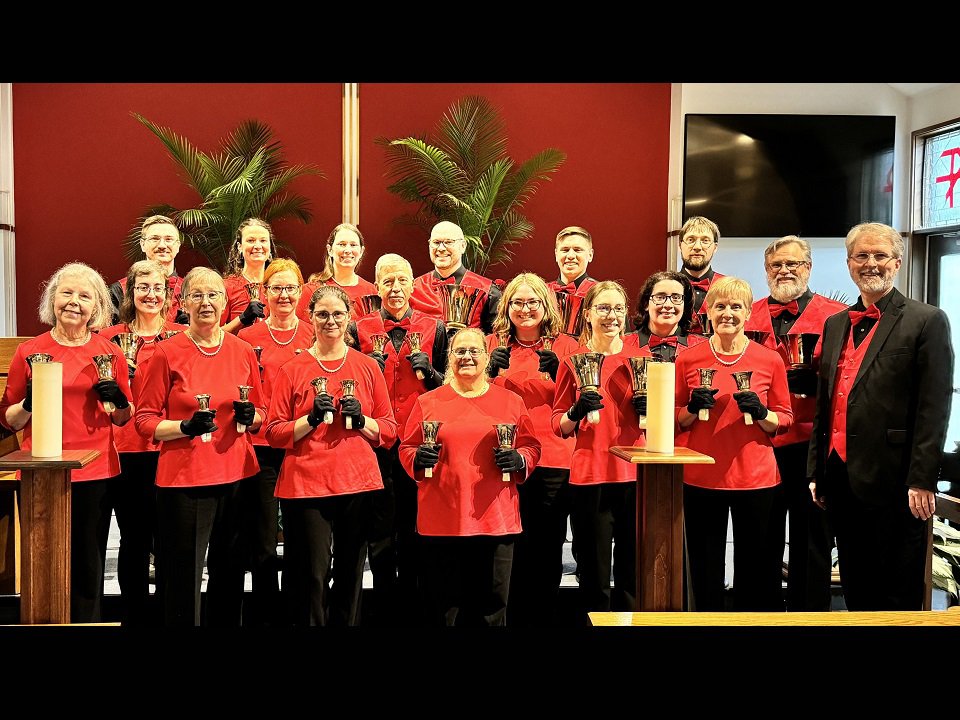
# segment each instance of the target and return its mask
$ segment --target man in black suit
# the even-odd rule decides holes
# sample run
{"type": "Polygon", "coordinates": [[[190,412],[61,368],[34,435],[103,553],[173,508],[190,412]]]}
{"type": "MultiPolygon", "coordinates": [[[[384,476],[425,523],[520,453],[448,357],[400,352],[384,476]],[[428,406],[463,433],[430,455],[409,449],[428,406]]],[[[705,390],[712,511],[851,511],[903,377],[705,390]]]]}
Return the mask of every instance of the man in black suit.
{"type": "Polygon", "coordinates": [[[935,494],[951,403],[954,360],[947,315],[940,309],[905,297],[892,285],[902,263],[903,242],[897,230],[881,223],[863,223],[852,228],[846,238],[849,273],[861,292],[856,305],[825,320],[815,413],[807,469],[813,501],[828,513],[836,534],[844,596],[848,610],[915,610],[922,609],[927,536],[926,522],[934,512],[935,494]]]}

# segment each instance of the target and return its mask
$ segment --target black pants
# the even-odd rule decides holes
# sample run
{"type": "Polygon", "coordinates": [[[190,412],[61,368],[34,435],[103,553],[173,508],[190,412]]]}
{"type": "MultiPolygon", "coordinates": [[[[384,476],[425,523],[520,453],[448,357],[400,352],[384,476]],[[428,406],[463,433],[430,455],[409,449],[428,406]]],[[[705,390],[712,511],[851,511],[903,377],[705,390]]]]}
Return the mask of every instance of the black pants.
{"type": "Polygon", "coordinates": [[[831,603],[831,552],[833,544],[833,534],[829,527],[827,514],[813,503],[809,490],[806,469],[808,442],[802,442],[776,448],[774,450],[784,489],[780,513],[785,519],[789,513],[789,556],[787,600],[787,609],[791,611],[829,611],[831,603]]]}
{"type": "Polygon", "coordinates": [[[522,531],[515,543],[513,567],[510,581],[509,622],[510,626],[549,626],[557,622],[557,601],[563,569],[563,546],[565,542],[570,505],[569,470],[537,466],[525,482],[518,486],[522,531]]]}
{"type": "Polygon", "coordinates": [[[163,561],[161,577],[163,584],[164,624],[168,626],[196,626],[202,624],[210,626],[235,627],[240,626],[245,572],[239,548],[239,511],[238,494],[241,480],[227,484],[197,487],[157,488],[158,519],[163,561]],[[201,587],[205,555],[208,574],[205,615],[201,619],[201,587]]]}
{"type": "Polygon", "coordinates": [[[154,625],[159,618],[154,617],[150,600],[149,579],[150,552],[155,552],[155,567],[160,568],[162,564],[154,539],[157,533],[156,491],[155,485],[158,451],[120,453],[121,475],[108,480],[108,493],[116,518],[120,534],[117,574],[121,593],[121,620],[124,625],[137,626],[154,625]]]}
{"type": "Polygon", "coordinates": [[[579,597],[584,621],[588,621],[585,613],[593,611],[631,611],[635,609],[636,587],[636,481],[616,483],[602,483],[594,485],[570,485],[571,499],[571,528],[578,540],[577,562],[580,575],[579,597]],[[611,561],[614,584],[611,592],[611,561]]]}
{"type": "Polygon", "coordinates": [[[487,626],[504,626],[507,621],[507,609],[515,535],[495,536],[421,536],[421,556],[423,563],[423,586],[427,625],[470,627],[487,626]]]}
{"type": "Polygon", "coordinates": [[[265,626],[279,623],[280,600],[279,595],[279,561],[277,547],[279,524],[279,501],[275,496],[276,482],[284,455],[284,450],[265,446],[254,446],[260,470],[256,475],[241,481],[239,491],[240,513],[240,548],[245,568],[251,571],[252,591],[248,602],[244,601],[243,614],[243,624],[247,626],[265,626]]]}
{"type": "Polygon", "coordinates": [[[870,504],[856,497],[851,489],[846,465],[835,453],[831,453],[826,464],[825,488],[818,488],[825,496],[828,515],[836,533],[840,573],[847,610],[854,611],[897,610],[921,610],[924,602],[924,580],[927,544],[927,522],[913,517],[908,508],[908,488],[904,485],[889,503],[882,505],[870,504]]]}
{"type": "Polygon", "coordinates": [[[79,481],[71,483],[71,623],[95,623],[101,621],[101,614],[106,550],[111,518],[111,509],[108,492],[108,479],[101,480],[79,481]]]}
{"type": "Polygon", "coordinates": [[[280,500],[284,521],[284,573],[283,592],[290,622],[295,625],[324,626],[354,626],[359,624],[364,560],[366,553],[366,515],[369,509],[369,491],[352,494],[313,498],[280,500]]]}
{"type": "Polygon", "coordinates": [[[728,515],[732,518],[734,545],[734,609],[738,611],[782,611],[782,562],[784,527],[778,524],[779,516],[777,509],[781,503],[782,485],[754,490],[722,490],[706,489],[684,484],[684,518],[693,608],[698,611],[724,611],[724,581],[728,515]]]}

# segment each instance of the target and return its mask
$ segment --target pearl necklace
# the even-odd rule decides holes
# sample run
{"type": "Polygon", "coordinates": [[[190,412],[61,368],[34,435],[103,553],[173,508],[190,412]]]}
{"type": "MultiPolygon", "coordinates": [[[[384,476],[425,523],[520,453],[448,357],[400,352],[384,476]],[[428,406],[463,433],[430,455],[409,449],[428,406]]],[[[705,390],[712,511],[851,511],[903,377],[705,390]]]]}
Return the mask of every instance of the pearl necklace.
{"type": "Polygon", "coordinates": [[[70,339],[55,326],[50,330],[50,333],[52,338],[59,344],[65,346],[82,346],[88,343],[92,336],[91,330],[87,329],[85,335],[82,340],[70,339]],[[58,339],[56,335],[60,335],[63,339],[58,339]]]}
{"type": "Polygon", "coordinates": [[[297,329],[299,325],[299,318],[297,317],[294,324],[291,328],[281,329],[277,329],[278,332],[293,330],[294,332],[290,339],[288,341],[284,342],[279,341],[274,335],[270,325],[269,319],[265,322],[269,335],[277,346],[288,346],[295,338],[297,329]]]}
{"type": "Polygon", "coordinates": [[[188,337],[195,345],[201,354],[207,357],[212,357],[218,354],[223,347],[224,331],[219,327],[219,343],[215,351],[212,352],[208,352],[202,348],[193,336],[192,331],[185,331],[185,333],[188,337]]]}
{"type": "Polygon", "coordinates": [[[541,344],[543,339],[544,338],[540,337],[535,341],[533,343],[527,344],[521,341],[518,337],[514,337],[514,339],[519,346],[525,348],[531,348],[541,344]]]}
{"type": "Polygon", "coordinates": [[[326,367],[320,359],[318,355],[317,345],[313,345],[308,351],[314,357],[321,368],[330,375],[334,374],[343,368],[347,360],[348,354],[348,348],[345,347],[345,351],[344,356],[339,366],[332,370],[326,367]]]}
{"type": "Polygon", "coordinates": [[[711,338],[708,342],[712,353],[719,364],[726,366],[733,366],[743,358],[750,344],[748,339],[743,349],[735,360],[729,361],[722,360],[715,349],[711,338]]]}

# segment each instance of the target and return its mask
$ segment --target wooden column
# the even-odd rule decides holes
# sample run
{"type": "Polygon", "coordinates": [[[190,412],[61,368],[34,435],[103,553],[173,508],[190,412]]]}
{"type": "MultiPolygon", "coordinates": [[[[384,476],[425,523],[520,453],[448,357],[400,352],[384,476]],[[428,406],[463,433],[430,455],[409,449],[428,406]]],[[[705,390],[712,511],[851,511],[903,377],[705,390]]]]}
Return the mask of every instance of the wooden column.
{"type": "Polygon", "coordinates": [[[611,453],[638,466],[637,507],[637,565],[636,569],[637,609],[641,611],[681,611],[683,607],[683,468],[685,464],[714,464],[713,458],[683,447],[676,447],[672,454],[648,452],[644,447],[630,447],[616,446],[610,448],[611,453]]]}
{"type": "Polygon", "coordinates": [[[29,450],[18,450],[0,458],[0,470],[19,470],[21,474],[20,513],[22,546],[21,567],[21,596],[20,615],[22,624],[70,623],[70,610],[71,470],[80,469],[98,457],[100,452],[92,450],[65,450],[61,456],[52,458],[34,458],[29,450]]]}

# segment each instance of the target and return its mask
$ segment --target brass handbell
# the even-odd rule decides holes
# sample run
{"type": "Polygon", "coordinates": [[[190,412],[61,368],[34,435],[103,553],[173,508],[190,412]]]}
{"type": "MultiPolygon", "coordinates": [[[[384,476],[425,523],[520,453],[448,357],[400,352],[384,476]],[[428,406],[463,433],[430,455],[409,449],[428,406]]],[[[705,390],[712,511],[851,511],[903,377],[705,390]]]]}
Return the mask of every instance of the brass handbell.
{"type": "Polygon", "coordinates": [[[358,313],[358,317],[362,317],[380,311],[382,306],[382,298],[377,294],[368,294],[355,299],[353,303],[358,313]]]}
{"type": "Polygon", "coordinates": [[[373,333],[370,337],[371,343],[373,347],[373,351],[380,354],[384,354],[384,350],[389,339],[388,335],[384,333],[373,333]]]}
{"type": "Polygon", "coordinates": [[[561,332],[575,338],[579,338],[584,326],[584,317],[582,313],[582,305],[585,297],[561,291],[557,291],[555,295],[561,319],[561,332]]]}
{"type": "Polygon", "coordinates": [[[713,336],[714,332],[713,326],[708,313],[697,313],[696,315],[698,319],[700,334],[707,337],[713,336]]]}
{"type": "MultiPolygon", "coordinates": [[[[743,371],[739,372],[732,372],[738,391],[746,391],[750,390],[752,371],[743,371]]],[[[753,425],[753,416],[748,412],[743,412],[745,425],[753,425]]]]}
{"type": "Polygon", "coordinates": [[[30,367],[32,367],[33,363],[48,363],[53,361],[53,357],[51,354],[43,353],[32,353],[34,354],[27,355],[25,359],[30,367]]]}
{"type": "Polygon", "coordinates": [[[114,336],[114,341],[118,344],[126,359],[129,365],[136,369],[136,358],[139,347],[141,343],[140,336],[135,333],[129,332],[123,332],[114,336]]]}
{"type": "MultiPolygon", "coordinates": [[[[242,402],[249,402],[249,393],[253,386],[238,385],[239,400],[242,402]]],[[[238,422],[236,424],[237,432],[241,434],[245,432],[246,426],[238,422]]]]}
{"type": "MultiPolygon", "coordinates": [[[[311,380],[311,385],[313,386],[316,395],[327,394],[327,388],[328,378],[324,377],[317,377],[311,380]]],[[[332,424],[333,420],[333,416],[331,411],[327,411],[324,413],[323,422],[325,424],[332,424]]]]}
{"type": "MultiPolygon", "coordinates": [[[[443,423],[442,421],[425,421],[421,422],[423,438],[422,445],[427,445],[434,447],[439,444],[437,441],[439,429],[443,423]]],[[[424,469],[424,476],[428,478],[433,477],[433,467],[428,467],[424,469]]]]}
{"type": "MultiPolygon", "coordinates": [[[[411,353],[417,353],[421,352],[422,334],[418,332],[408,332],[406,338],[411,350],[411,353]]],[[[417,370],[416,375],[418,379],[423,380],[424,378],[422,371],[417,370]]]]}
{"type": "MultiPolygon", "coordinates": [[[[198,403],[198,409],[202,411],[210,409],[210,404],[211,394],[196,394],[195,397],[198,403]]],[[[208,432],[201,435],[202,442],[209,443],[211,440],[211,433],[208,432]]]]}
{"type": "MultiPolygon", "coordinates": [[[[498,440],[498,446],[502,449],[513,449],[517,430],[516,424],[504,423],[499,423],[494,425],[498,440]]],[[[502,472],[502,482],[509,482],[511,479],[511,473],[507,472],[502,472]]]]}
{"type": "MultiPolygon", "coordinates": [[[[110,380],[114,379],[113,362],[113,354],[102,354],[93,356],[93,361],[96,367],[98,375],[100,380],[110,380]]],[[[106,413],[113,413],[116,409],[114,403],[107,401],[102,404],[106,413]]]]}
{"type": "MultiPolygon", "coordinates": [[[[650,357],[630,357],[629,360],[631,371],[631,377],[634,397],[647,396],[647,364],[650,362],[657,362],[656,358],[650,357]]],[[[645,428],[647,424],[646,415],[639,416],[639,428],[645,428]]]]}
{"type": "Polygon", "coordinates": [[[470,319],[478,306],[483,303],[486,298],[486,293],[479,288],[467,286],[440,285],[436,287],[444,315],[446,327],[453,329],[463,329],[469,325],[470,319]]]}
{"type": "Polygon", "coordinates": [[[778,342],[782,344],[785,350],[791,369],[810,369],[815,349],[820,337],[818,333],[790,333],[778,336],[778,342]]]}
{"type": "MultiPolygon", "coordinates": [[[[707,388],[712,388],[713,378],[717,370],[713,368],[698,368],[697,370],[700,381],[700,387],[707,388]]],[[[708,421],[710,412],[708,408],[701,408],[698,412],[698,419],[702,421],[708,421]]]]}
{"type": "MultiPolygon", "coordinates": [[[[552,346],[556,336],[546,335],[541,336],[542,348],[545,351],[552,351],[552,346]]],[[[550,381],[553,379],[548,371],[541,372],[541,378],[545,381],[550,381]]]]}
{"type": "MultiPolygon", "coordinates": [[[[602,353],[589,352],[573,354],[568,357],[577,379],[579,392],[596,391],[600,388],[601,376],[601,368],[605,357],[602,353]]],[[[599,411],[593,410],[588,413],[587,417],[588,423],[595,424],[599,423],[599,411]]]]}
{"type": "Polygon", "coordinates": [[[752,330],[745,330],[744,333],[745,337],[759,344],[764,345],[772,333],[768,331],[752,330]]]}
{"type": "MultiPolygon", "coordinates": [[[[342,397],[355,397],[355,392],[356,380],[352,379],[345,379],[340,381],[342,392],[342,397]]],[[[344,418],[344,424],[346,429],[352,429],[352,416],[346,415],[344,418]]]]}
{"type": "Polygon", "coordinates": [[[250,301],[255,301],[260,302],[260,293],[261,287],[260,283],[248,283],[244,286],[247,292],[250,301]]]}

